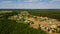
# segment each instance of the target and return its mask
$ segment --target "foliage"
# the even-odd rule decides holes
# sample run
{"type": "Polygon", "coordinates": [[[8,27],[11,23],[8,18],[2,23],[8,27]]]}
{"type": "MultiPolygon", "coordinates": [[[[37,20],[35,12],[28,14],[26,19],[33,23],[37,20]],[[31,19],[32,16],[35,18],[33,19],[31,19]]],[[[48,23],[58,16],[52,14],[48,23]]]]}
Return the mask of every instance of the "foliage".
{"type": "Polygon", "coordinates": [[[59,20],[60,20],[60,10],[52,10],[54,9],[50,10],[44,10],[40,9],[42,10],[32,10],[28,12],[32,15],[39,16],[40,16],[53,18],[59,20]]]}
{"type": "MultiPolygon", "coordinates": [[[[41,30],[39,30],[32,28],[29,27],[28,24],[24,24],[21,22],[22,23],[18,23],[14,20],[8,20],[7,18],[11,16],[15,15],[20,12],[17,11],[29,11],[30,14],[38,16],[42,16],[45,17],[45,16],[58,19],[59,21],[60,19],[60,11],[59,13],[60,10],[11,10],[16,12],[1,14],[0,15],[4,15],[0,17],[0,34],[47,34],[47,33],[41,30]],[[38,11],[38,12],[37,13],[37,11],[38,11]]],[[[9,10],[8,9],[8,11],[9,11],[9,10]]]]}
{"type": "Polygon", "coordinates": [[[28,24],[19,23],[15,23],[17,22],[13,20],[12,22],[12,20],[4,19],[2,20],[0,20],[0,34],[47,34],[47,33],[41,30],[39,30],[32,28],[29,27],[28,24]]]}

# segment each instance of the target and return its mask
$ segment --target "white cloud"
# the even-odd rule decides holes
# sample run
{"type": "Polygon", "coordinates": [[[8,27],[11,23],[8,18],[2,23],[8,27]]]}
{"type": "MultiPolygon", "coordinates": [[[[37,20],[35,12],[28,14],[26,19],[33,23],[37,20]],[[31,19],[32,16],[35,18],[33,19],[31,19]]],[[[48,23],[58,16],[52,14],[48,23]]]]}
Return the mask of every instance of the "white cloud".
{"type": "MultiPolygon", "coordinates": [[[[27,10],[28,8],[33,9],[33,8],[36,9],[47,9],[52,8],[56,9],[59,8],[60,10],[60,5],[49,3],[51,4],[42,2],[36,3],[19,3],[15,4],[17,3],[12,3],[12,1],[4,1],[0,3],[0,9],[3,8],[12,9],[10,8],[15,9],[19,9],[17,8],[21,9],[25,8],[24,9],[26,8],[27,10]]],[[[25,0],[25,2],[36,2],[38,0],[27,0],[29,1],[25,0]]],[[[54,0],[54,1],[55,1],[56,0],[54,0]]]]}

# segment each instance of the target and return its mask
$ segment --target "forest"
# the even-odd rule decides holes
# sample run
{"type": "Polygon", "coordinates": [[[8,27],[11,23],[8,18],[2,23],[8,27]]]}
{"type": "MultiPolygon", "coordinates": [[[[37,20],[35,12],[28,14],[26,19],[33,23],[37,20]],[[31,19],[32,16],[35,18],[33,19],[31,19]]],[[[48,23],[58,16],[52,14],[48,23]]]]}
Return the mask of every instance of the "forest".
{"type": "Polygon", "coordinates": [[[17,14],[22,11],[27,11],[31,14],[36,16],[40,16],[47,17],[45,16],[52,18],[54,18],[60,21],[60,10],[58,9],[54,10],[56,9],[14,9],[10,10],[12,9],[6,10],[8,9],[4,9],[2,10],[1,8],[0,12],[3,11],[7,11],[5,10],[10,11],[14,11],[10,13],[1,13],[0,15],[2,15],[4,16],[0,16],[0,34],[47,34],[45,31],[41,30],[37,29],[39,30],[32,28],[31,28],[27,25],[29,24],[18,23],[14,20],[12,20],[6,19],[9,17],[17,14]]]}
{"type": "Polygon", "coordinates": [[[1,14],[3,13],[0,14],[0,15],[4,15],[2,16],[0,16],[0,34],[48,34],[46,32],[42,30],[38,30],[30,27],[29,26],[28,24],[24,24],[21,22],[22,23],[17,23],[16,20],[12,20],[6,19],[9,17],[17,14],[19,13],[12,11],[14,12],[8,13],[1,14]]]}

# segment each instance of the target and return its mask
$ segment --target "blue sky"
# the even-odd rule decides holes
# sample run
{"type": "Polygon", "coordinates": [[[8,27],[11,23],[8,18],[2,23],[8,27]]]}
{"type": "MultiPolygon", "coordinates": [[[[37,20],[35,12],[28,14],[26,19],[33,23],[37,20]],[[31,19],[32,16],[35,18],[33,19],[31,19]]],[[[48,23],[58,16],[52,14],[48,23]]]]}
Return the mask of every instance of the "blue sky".
{"type": "Polygon", "coordinates": [[[0,0],[0,9],[60,9],[60,0],[0,0]]]}

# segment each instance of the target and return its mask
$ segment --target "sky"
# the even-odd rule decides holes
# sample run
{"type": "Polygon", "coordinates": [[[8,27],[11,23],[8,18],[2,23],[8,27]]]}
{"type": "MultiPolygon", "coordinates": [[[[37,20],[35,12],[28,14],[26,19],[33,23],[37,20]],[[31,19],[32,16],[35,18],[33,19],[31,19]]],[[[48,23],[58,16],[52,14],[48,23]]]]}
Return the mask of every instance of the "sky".
{"type": "Polygon", "coordinates": [[[0,0],[0,9],[60,9],[60,0],[0,0]]]}

